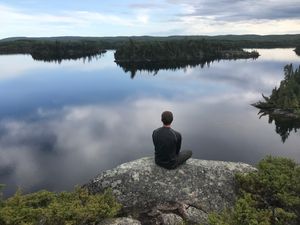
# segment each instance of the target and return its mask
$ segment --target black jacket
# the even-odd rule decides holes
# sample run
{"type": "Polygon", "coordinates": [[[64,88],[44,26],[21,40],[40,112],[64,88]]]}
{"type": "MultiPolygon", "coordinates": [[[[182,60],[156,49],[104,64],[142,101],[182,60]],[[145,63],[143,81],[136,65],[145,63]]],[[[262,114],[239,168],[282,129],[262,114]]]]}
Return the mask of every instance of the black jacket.
{"type": "Polygon", "coordinates": [[[176,159],[181,147],[181,144],[182,138],[180,133],[176,131],[171,128],[166,127],[162,127],[153,131],[152,137],[155,149],[155,163],[159,165],[166,168],[171,168],[176,165],[176,159]]]}

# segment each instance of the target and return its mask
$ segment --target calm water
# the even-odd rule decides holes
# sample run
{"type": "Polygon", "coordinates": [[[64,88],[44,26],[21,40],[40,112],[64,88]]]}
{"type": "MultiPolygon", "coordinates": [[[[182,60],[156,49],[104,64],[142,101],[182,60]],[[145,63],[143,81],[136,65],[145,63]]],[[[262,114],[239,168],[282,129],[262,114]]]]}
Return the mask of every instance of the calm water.
{"type": "Polygon", "coordinates": [[[258,118],[258,110],[249,105],[261,99],[261,93],[269,95],[271,91],[283,78],[283,67],[290,62],[299,66],[300,58],[290,49],[259,49],[261,56],[256,60],[219,61],[203,67],[189,67],[179,70],[160,70],[155,75],[146,71],[138,72],[133,79],[113,62],[113,52],[109,52],[99,59],[94,59],[89,62],[81,60],[75,61],[64,61],[60,64],[35,61],[30,56],[22,55],[0,56],[0,183],[7,183],[6,194],[11,194],[18,185],[29,191],[45,188],[51,190],[67,190],[78,184],[83,184],[101,171],[112,168],[121,163],[153,154],[151,135],[153,130],[160,126],[160,113],[165,110],[173,110],[175,118],[173,127],[183,134],[183,149],[193,149],[195,158],[205,159],[239,161],[254,164],[268,154],[286,156],[300,161],[300,134],[292,131],[284,144],[275,130],[275,124],[268,124],[268,117],[258,118]]]}

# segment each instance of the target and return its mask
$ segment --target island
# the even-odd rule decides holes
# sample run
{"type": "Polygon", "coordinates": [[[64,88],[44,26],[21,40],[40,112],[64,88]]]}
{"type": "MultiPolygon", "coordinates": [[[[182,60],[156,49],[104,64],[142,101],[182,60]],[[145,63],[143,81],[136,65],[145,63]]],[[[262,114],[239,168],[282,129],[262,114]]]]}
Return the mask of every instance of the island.
{"type": "Polygon", "coordinates": [[[187,39],[181,40],[147,41],[135,41],[131,39],[117,49],[114,55],[115,57],[115,62],[126,72],[130,71],[132,79],[134,77],[137,70],[155,71],[155,73],[160,69],[173,69],[184,68],[187,66],[193,67],[198,65],[202,66],[216,60],[227,59],[227,60],[246,59],[250,58],[255,60],[260,54],[256,51],[248,52],[237,46],[236,44],[222,41],[206,40],[205,39],[199,40],[191,40],[187,39]]]}
{"type": "Polygon", "coordinates": [[[18,40],[19,39],[7,42],[0,42],[0,54],[30,54],[34,60],[39,60],[47,62],[55,61],[60,62],[63,60],[68,59],[91,58],[91,57],[104,54],[106,51],[100,43],[94,41],[86,40],[60,41],[62,40],[40,40],[22,39],[18,40]]]}
{"type": "Polygon", "coordinates": [[[184,61],[188,62],[199,61],[207,61],[217,59],[229,59],[252,58],[256,58],[260,55],[255,51],[249,52],[245,51],[241,48],[237,47],[233,44],[227,44],[217,41],[197,40],[165,41],[134,41],[130,39],[128,42],[119,47],[115,53],[115,58],[116,62],[147,62],[170,61],[184,61]]]}
{"type": "Polygon", "coordinates": [[[291,118],[300,118],[300,66],[294,70],[292,64],[284,66],[284,78],[281,82],[279,88],[275,87],[272,91],[272,94],[268,97],[262,95],[265,101],[260,101],[252,105],[258,108],[270,112],[270,113],[280,115],[291,118]]]}
{"type": "Polygon", "coordinates": [[[281,82],[279,88],[276,87],[272,90],[272,94],[268,97],[262,95],[264,100],[257,102],[252,105],[260,109],[259,113],[260,118],[264,116],[269,116],[269,123],[275,122],[276,129],[275,130],[281,137],[284,143],[292,130],[297,131],[300,127],[300,66],[294,70],[292,63],[284,67],[284,78],[281,82]]]}

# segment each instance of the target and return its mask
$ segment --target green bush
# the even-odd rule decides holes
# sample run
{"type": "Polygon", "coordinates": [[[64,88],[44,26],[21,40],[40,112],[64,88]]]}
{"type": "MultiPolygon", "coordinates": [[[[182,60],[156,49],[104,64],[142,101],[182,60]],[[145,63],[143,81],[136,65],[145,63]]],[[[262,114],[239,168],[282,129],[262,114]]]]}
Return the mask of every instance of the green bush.
{"type": "Polygon", "coordinates": [[[239,191],[239,197],[233,209],[228,209],[220,214],[213,213],[209,217],[209,223],[212,225],[294,225],[300,224],[300,166],[292,160],[280,157],[273,157],[269,156],[259,162],[258,167],[258,171],[247,174],[238,174],[236,175],[239,191]]]}
{"type": "Polygon", "coordinates": [[[33,225],[37,224],[48,225],[64,225],[87,224],[95,224],[104,218],[113,217],[119,212],[121,205],[117,203],[110,190],[108,190],[103,194],[89,195],[86,189],[76,187],[74,191],[57,193],[46,191],[41,191],[34,193],[23,195],[19,189],[14,196],[9,198],[1,203],[0,212],[0,225],[33,225]]]}

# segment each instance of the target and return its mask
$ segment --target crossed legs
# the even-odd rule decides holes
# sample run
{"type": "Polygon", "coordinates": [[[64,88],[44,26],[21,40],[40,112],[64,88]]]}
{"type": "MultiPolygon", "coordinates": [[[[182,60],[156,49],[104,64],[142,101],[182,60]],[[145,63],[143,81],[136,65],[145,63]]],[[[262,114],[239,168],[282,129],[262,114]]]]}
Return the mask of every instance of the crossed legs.
{"type": "Polygon", "coordinates": [[[176,167],[186,162],[186,160],[188,160],[192,155],[192,151],[190,150],[186,150],[179,152],[177,159],[176,166],[176,167]]]}

